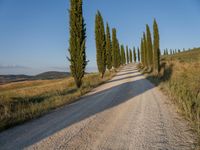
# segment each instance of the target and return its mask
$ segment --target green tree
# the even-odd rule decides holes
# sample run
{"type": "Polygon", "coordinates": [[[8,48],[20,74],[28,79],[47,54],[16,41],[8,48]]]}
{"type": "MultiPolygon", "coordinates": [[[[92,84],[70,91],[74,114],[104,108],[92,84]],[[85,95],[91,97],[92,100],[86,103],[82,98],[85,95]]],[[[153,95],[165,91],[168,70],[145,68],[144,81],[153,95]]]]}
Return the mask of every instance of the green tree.
{"type": "Polygon", "coordinates": [[[144,67],[148,67],[148,61],[147,48],[147,44],[146,35],[144,31],[143,36],[143,42],[144,56],[144,67]]]}
{"type": "Polygon", "coordinates": [[[148,65],[148,67],[152,68],[153,66],[153,54],[152,41],[150,29],[148,25],[146,25],[146,30],[147,38],[146,36],[147,40],[147,53],[148,61],[147,59],[148,65]]]}
{"type": "Polygon", "coordinates": [[[140,62],[140,50],[138,46],[137,52],[138,58],[138,62],[140,62]]]}
{"type": "Polygon", "coordinates": [[[121,61],[122,65],[125,65],[126,63],[126,59],[124,46],[125,45],[121,45],[121,61]]]}
{"type": "Polygon", "coordinates": [[[136,50],[134,46],[133,51],[134,61],[136,64],[136,58],[137,58],[136,54],[136,50]]]}
{"type": "Polygon", "coordinates": [[[169,55],[169,52],[167,48],[166,51],[166,55],[169,55]]]}
{"type": "Polygon", "coordinates": [[[107,58],[106,56],[106,62],[107,68],[108,70],[112,69],[112,47],[111,40],[110,29],[108,24],[107,22],[106,29],[106,54],[107,58]]]}
{"type": "Polygon", "coordinates": [[[117,49],[117,68],[120,67],[121,63],[121,59],[120,46],[118,39],[117,41],[117,46],[118,44],[117,49]]]}
{"type": "Polygon", "coordinates": [[[126,46],[126,59],[128,65],[129,63],[129,53],[128,46],[126,46]]]}
{"type": "Polygon", "coordinates": [[[153,26],[154,32],[154,43],[153,41],[154,45],[153,48],[154,46],[154,70],[156,74],[158,74],[160,69],[160,48],[159,39],[160,41],[159,36],[159,31],[157,23],[155,19],[154,20],[153,26]]]}
{"type": "Polygon", "coordinates": [[[130,62],[131,64],[133,61],[133,56],[132,51],[133,50],[129,49],[130,62]]]}
{"type": "Polygon", "coordinates": [[[171,48],[170,51],[170,55],[174,54],[173,53],[171,48]]]}
{"type": "Polygon", "coordinates": [[[70,67],[71,73],[73,77],[77,87],[80,88],[82,84],[82,78],[84,77],[86,65],[87,65],[85,49],[86,39],[86,26],[84,22],[82,7],[82,0],[71,0],[70,3],[69,17],[70,19],[69,26],[70,24],[70,30],[69,47],[69,51],[70,57],[68,57],[68,59],[70,63],[70,67]]]}
{"type": "Polygon", "coordinates": [[[118,57],[118,51],[119,43],[117,37],[116,29],[114,27],[112,30],[112,62],[113,66],[115,69],[118,68],[118,59],[117,61],[118,57]]]}
{"type": "Polygon", "coordinates": [[[95,33],[96,49],[96,53],[97,63],[98,69],[102,76],[102,79],[106,70],[106,42],[105,35],[104,24],[103,19],[100,12],[98,11],[96,15],[95,22],[95,33]]]}
{"type": "Polygon", "coordinates": [[[145,54],[144,47],[144,42],[142,37],[141,39],[140,47],[141,51],[141,61],[144,68],[145,64],[145,55],[144,52],[145,54]]]}

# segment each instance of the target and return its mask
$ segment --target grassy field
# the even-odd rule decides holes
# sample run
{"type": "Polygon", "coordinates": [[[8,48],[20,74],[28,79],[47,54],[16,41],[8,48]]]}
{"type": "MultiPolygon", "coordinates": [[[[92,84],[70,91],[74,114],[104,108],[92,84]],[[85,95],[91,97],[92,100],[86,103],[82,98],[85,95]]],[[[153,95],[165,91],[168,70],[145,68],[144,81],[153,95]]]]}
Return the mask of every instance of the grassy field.
{"type": "Polygon", "coordinates": [[[51,110],[59,107],[73,102],[77,100],[82,95],[88,92],[93,88],[101,84],[110,79],[114,76],[115,72],[106,72],[104,79],[103,79],[96,73],[86,75],[83,80],[83,85],[81,89],[77,89],[72,78],[70,77],[64,79],[50,80],[43,80],[29,81],[0,85],[0,130],[3,130],[9,127],[40,116],[50,111],[51,110]]]}
{"type": "Polygon", "coordinates": [[[179,111],[191,122],[195,130],[198,134],[200,138],[200,49],[196,48],[196,49],[167,56],[162,56],[161,63],[161,69],[160,74],[158,77],[153,75],[154,74],[149,74],[148,73],[147,78],[154,83],[161,86],[162,89],[172,98],[173,102],[177,104],[178,108],[178,112],[179,111]]]}

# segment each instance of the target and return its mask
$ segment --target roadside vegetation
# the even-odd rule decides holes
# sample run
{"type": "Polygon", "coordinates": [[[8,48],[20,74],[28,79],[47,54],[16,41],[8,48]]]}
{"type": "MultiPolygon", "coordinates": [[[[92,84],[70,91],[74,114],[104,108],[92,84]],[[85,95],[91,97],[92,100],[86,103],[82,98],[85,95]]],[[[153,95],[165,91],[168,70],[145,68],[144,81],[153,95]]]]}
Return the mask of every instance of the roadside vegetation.
{"type": "Polygon", "coordinates": [[[191,50],[181,52],[179,51],[172,50],[171,54],[165,51],[164,55],[161,58],[161,65],[160,72],[157,76],[151,72],[145,72],[143,73],[147,73],[147,78],[152,82],[157,85],[160,85],[163,90],[170,96],[172,100],[178,107],[178,111],[185,116],[185,118],[191,122],[194,130],[198,133],[199,138],[200,140],[200,48],[196,48],[191,50]]]}
{"type": "Polygon", "coordinates": [[[83,79],[82,88],[77,88],[75,83],[72,77],[64,78],[66,79],[53,80],[49,80],[27,81],[2,85],[0,85],[0,130],[3,130],[7,128],[26,121],[31,119],[36,118],[54,109],[73,102],[78,100],[82,95],[88,92],[95,87],[105,82],[113,77],[115,73],[112,71],[106,72],[103,80],[98,73],[87,74],[83,79]]]}

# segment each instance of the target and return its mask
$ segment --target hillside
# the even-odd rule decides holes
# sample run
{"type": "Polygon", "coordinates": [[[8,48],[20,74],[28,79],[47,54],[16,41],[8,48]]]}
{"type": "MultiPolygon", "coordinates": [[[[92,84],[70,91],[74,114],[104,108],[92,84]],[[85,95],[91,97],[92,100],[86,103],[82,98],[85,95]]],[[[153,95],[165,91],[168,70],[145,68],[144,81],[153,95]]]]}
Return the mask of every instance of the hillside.
{"type": "Polygon", "coordinates": [[[185,62],[189,63],[196,62],[200,61],[200,48],[195,48],[184,52],[173,54],[175,55],[168,55],[162,56],[162,59],[163,61],[168,60],[166,61],[172,60],[181,62],[185,62]]]}
{"type": "Polygon", "coordinates": [[[59,79],[64,78],[70,76],[70,73],[68,72],[63,72],[49,71],[50,72],[45,72],[37,75],[33,77],[34,79],[39,80],[46,80],[55,79],[59,79]]]}
{"type": "Polygon", "coordinates": [[[0,84],[4,84],[14,82],[24,81],[39,80],[45,80],[60,79],[67,77],[71,76],[70,75],[70,73],[68,72],[62,72],[52,71],[48,71],[50,72],[45,72],[34,76],[22,75],[0,75],[0,84]]]}
{"type": "Polygon", "coordinates": [[[161,68],[159,77],[155,76],[152,74],[148,74],[148,79],[157,85],[160,85],[163,90],[170,96],[172,100],[178,107],[178,111],[182,113],[183,117],[184,116],[192,123],[194,130],[196,130],[199,135],[199,140],[200,138],[200,48],[196,48],[191,50],[179,53],[172,55],[166,55],[161,57],[161,68]]]}

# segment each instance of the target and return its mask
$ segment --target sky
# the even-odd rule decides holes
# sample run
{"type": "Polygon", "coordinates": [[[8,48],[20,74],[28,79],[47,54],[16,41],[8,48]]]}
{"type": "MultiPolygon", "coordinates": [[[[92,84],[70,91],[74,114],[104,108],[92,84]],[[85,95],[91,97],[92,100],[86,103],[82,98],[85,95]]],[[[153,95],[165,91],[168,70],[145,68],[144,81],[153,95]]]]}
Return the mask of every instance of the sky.
{"type": "MultiPolygon", "coordinates": [[[[21,74],[34,75],[46,71],[69,71],[69,63],[66,58],[68,56],[69,38],[69,16],[68,11],[70,4],[70,0],[0,0],[0,74],[21,74]]],[[[152,32],[153,19],[156,18],[159,27],[160,35],[160,46],[162,50],[166,48],[178,49],[198,47],[200,46],[200,0],[115,0],[83,0],[83,7],[84,15],[87,31],[87,38],[86,49],[87,59],[90,61],[87,67],[87,71],[96,71],[96,55],[94,27],[95,14],[99,9],[104,19],[104,23],[108,22],[111,28],[117,28],[117,36],[121,44],[128,45],[130,48],[139,46],[143,31],[145,31],[145,25],[149,24],[152,32]]]]}

